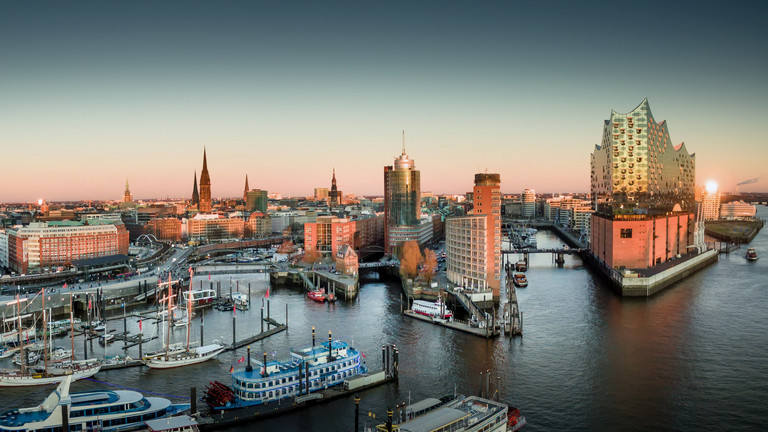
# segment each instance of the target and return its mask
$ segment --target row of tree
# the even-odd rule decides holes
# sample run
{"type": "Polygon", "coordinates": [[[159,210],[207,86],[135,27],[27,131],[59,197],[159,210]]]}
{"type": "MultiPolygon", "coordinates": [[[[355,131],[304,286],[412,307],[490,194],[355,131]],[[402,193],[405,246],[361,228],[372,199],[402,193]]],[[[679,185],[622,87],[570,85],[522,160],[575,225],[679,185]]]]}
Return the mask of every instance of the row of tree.
{"type": "Polygon", "coordinates": [[[414,280],[420,276],[427,284],[431,283],[435,275],[438,266],[437,257],[434,251],[426,247],[422,253],[417,242],[413,240],[404,242],[400,249],[400,273],[405,278],[414,280]]]}

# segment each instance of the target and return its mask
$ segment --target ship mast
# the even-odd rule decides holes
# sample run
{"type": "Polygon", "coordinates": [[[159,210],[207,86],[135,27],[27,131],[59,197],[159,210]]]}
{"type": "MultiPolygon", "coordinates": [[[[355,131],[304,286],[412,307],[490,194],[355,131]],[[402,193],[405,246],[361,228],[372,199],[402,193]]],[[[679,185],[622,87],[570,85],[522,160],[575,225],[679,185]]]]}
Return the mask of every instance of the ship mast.
{"type": "Polygon", "coordinates": [[[43,314],[43,318],[42,322],[43,326],[43,352],[44,360],[45,374],[47,377],[48,371],[48,347],[46,338],[47,330],[46,312],[45,305],[45,290],[43,287],[41,291],[42,295],[41,305],[43,314]]]}
{"type": "MultiPolygon", "coordinates": [[[[19,297],[19,295],[17,292],[16,300],[15,302],[17,306],[17,325],[18,341],[18,345],[20,348],[20,356],[21,362],[20,366],[22,375],[25,371],[25,362],[24,347],[22,339],[22,331],[21,314],[21,310],[20,305],[22,301],[19,297]]],[[[22,300],[26,302],[26,299],[22,300]]]]}
{"type": "Polygon", "coordinates": [[[186,347],[187,353],[189,353],[190,343],[190,337],[191,317],[192,291],[192,271],[190,266],[190,280],[188,293],[187,304],[187,335],[186,347]]]}
{"type": "MultiPolygon", "coordinates": [[[[71,345],[71,361],[73,365],[74,363],[74,330],[73,307],[72,297],[73,297],[72,291],[70,291],[70,319],[71,329],[70,333],[71,345]]],[[[84,329],[83,334],[85,339],[87,340],[87,334],[84,329]]]]}

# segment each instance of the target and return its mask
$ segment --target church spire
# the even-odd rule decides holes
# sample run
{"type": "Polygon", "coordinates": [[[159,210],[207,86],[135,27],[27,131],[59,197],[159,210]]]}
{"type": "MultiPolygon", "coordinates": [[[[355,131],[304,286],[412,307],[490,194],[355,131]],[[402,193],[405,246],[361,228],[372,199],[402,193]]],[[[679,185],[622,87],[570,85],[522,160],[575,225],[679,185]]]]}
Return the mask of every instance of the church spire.
{"type": "Polygon", "coordinates": [[[247,192],[249,191],[248,176],[246,173],[245,179],[245,183],[243,199],[246,200],[247,198],[247,192]]]}
{"type": "Polygon", "coordinates": [[[211,182],[207,166],[207,156],[205,146],[204,151],[203,166],[200,179],[200,188],[199,209],[201,213],[210,213],[212,210],[211,187],[211,182]]]}
{"type": "Polygon", "coordinates": [[[192,199],[191,204],[194,205],[199,205],[199,196],[197,182],[196,170],[195,170],[193,186],[192,199]]]}

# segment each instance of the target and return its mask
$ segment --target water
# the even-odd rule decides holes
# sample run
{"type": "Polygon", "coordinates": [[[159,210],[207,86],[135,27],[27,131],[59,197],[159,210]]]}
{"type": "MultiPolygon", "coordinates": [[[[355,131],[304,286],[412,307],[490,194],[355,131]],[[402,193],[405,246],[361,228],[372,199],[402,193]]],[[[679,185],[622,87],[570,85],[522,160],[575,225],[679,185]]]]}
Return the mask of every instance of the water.
{"type": "MultiPolygon", "coordinates": [[[[286,358],[289,348],[310,343],[312,326],[316,326],[318,340],[326,340],[329,333],[352,342],[365,353],[370,368],[380,368],[380,346],[395,342],[401,351],[401,382],[365,391],[361,395],[361,424],[372,423],[366,412],[373,411],[380,420],[389,405],[453,392],[478,393],[480,372],[490,370],[494,383],[500,378],[502,400],[521,409],[529,422],[524,430],[632,431],[649,430],[764,430],[768,415],[764,402],[768,396],[768,319],[768,231],[763,230],[751,244],[763,255],[757,263],[746,262],[742,249],[651,298],[619,298],[601,277],[584,267],[578,257],[567,257],[564,268],[555,268],[549,255],[532,256],[528,275],[529,287],[517,290],[524,317],[524,338],[487,340],[442,328],[400,315],[400,291],[394,282],[365,278],[358,301],[328,305],[311,302],[296,288],[281,287],[270,289],[272,317],[282,322],[288,304],[290,329],[252,345],[252,357],[286,358]]],[[[139,368],[102,372],[96,376],[99,380],[170,395],[188,396],[190,386],[197,386],[199,394],[210,379],[230,383],[228,371],[246,353],[243,349],[220,355],[217,360],[180,369],[160,371],[139,368]]],[[[354,403],[350,397],[277,418],[269,419],[231,430],[294,431],[352,430],[354,403]]],[[[237,314],[238,338],[260,331],[259,306],[269,283],[264,275],[237,278],[242,292],[250,281],[254,308],[237,314]]],[[[50,392],[49,388],[4,389],[0,393],[0,409],[37,405],[50,392]]],[[[205,315],[206,343],[218,334],[231,341],[232,313],[212,310],[205,315]]],[[[542,248],[562,244],[552,233],[540,231],[536,239],[542,248]]],[[[99,383],[83,381],[73,384],[74,391],[105,387],[99,383]]],[[[186,331],[174,330],[174,341],[186,340],[186,331]]],[[[145,335],[159,331],[145,321],[145,335]]],[[[768,218],[768,208],[758,207],[758,216],[768,218]]],[[[138,331],[137,322],[129,319],[129,331],[138,331]]],[[[221,278],[223,290],[228,291],[229,277],[221,278]]],[[[193,340],[199,337],[198,323],[194,323],[193,340]]],[[[110,325],[122,328],[122,321],[112,321],[110,325]]],[[[68,339],[58,339],[59,345],[69,345],[68,339]]],[[[119,341],[109,349],[118,353],[119,341]]],[[[76,341],[76,350],[82,350],[82,342],[76,341]]],[[[103,354],[101,347],[94,345],[97,354],[103,354]]]]}

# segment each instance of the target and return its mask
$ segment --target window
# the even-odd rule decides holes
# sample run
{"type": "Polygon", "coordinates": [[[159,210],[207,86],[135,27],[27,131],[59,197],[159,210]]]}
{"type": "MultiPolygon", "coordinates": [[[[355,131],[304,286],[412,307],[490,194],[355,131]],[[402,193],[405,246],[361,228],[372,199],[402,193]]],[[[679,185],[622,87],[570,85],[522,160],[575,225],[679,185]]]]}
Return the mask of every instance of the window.
{"type": "Polygon", "coordinates": [[[620,232],[620,237],[623,238],[632,238],[632,229],[621,229],[620,232]]]}

